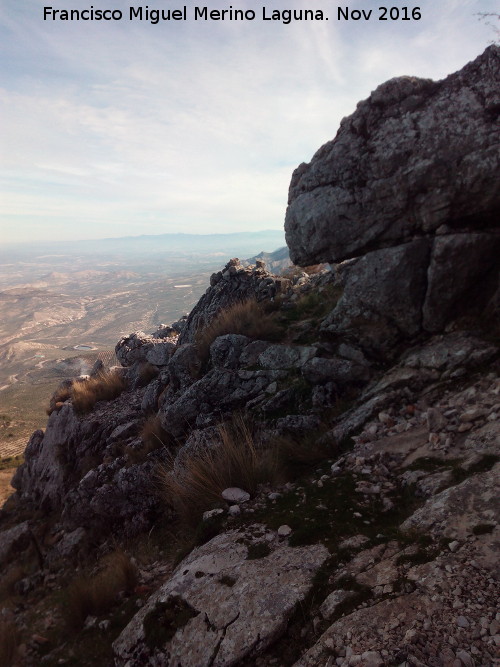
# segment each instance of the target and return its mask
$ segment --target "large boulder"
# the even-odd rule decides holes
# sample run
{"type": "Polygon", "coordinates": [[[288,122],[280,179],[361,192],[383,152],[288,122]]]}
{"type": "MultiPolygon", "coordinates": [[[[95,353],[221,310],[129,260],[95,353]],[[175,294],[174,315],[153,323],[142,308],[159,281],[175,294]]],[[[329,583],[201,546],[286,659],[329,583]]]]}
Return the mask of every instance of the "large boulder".
{"type": "Polygon", "coordinates": [[[453,322],[482,318],[486,327],[498,316],[500,233],[500,161],[498,116],[500,111],[500,47],[491,46],[471,64],[440,82],[404,77],[387,81],[359,105],[353,115],[343,120],[336,138],[322,147],[308,164],[301,164],[292,175],[285,227],[287,240],[294,263],[305,264],[324,261],[339,262],[350,260],[346,268],[336,268],[345,292],[323,324],[324,331],[353,338],[366,350],[386,356],[395,353],[398,343],[424,334],[442,332],[453,322]]]}
{"type": "MultiPolygon", "coordinates": [[[[240,664],[249,657],[259,653],[286,631],[288,620],[313,588],[314,576],[329,557],[329,553],[322,544],[293,548],[278,542],[276,533],[266,532],[263,538],[240,532],[232,531],[216,537],[205,545],[194,550],[177,568],[170,579],[149,599],[147,603],[133,618],[114,643],[116,665],[148,664],[163,665],[229,666],[240,664]]],[[[256,533],[262,535],[266,529],[256,525],[256,533]]]]}
{"type": "Polygon", "coordinates": [[[458,72],[439,82],[409,77],[392,79],[378,87],[367,100],[360,102],[354,114],[343,120],[336,138],[319,149],[309,164],[301,164],[294,172],[290,186],[285,229],[292,260],[302,265],[325,261],[336,262],[379,248],[401,244],[419,235],[433,234],[443,224],[455,229],[480,229],[497,227],[500,213],[500,162],[498,117],[500,109],[500,46],[491,46],[482,55],[458,72]]]}

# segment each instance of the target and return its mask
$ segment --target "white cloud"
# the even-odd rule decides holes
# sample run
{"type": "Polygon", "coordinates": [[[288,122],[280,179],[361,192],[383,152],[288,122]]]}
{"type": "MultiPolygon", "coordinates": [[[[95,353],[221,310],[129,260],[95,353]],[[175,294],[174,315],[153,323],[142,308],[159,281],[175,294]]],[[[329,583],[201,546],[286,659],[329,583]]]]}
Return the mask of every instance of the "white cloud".
{"type": "MultiPolygon", "coordinates": [[[[473,12],[493,10],[493,0],[442,1],[421,0],[423,20],[418,24],[340,24],[335,21],[289,25],[254,23],[143,25],[129,23],[101,25],[43,23],[39,2],[7,0],[0,15],[4,29],[3,54],[6,59],[2,88],[1,171],[5,179],[2,207],[7,238],[45,238],[55,235],[81,237],[81,227],[98,236],[173,231],[218,231],[282,226],[292,168],[309,159],[320,145],[334,136],[341,118],[354,110],[356,102],[387,78],[404,73],[438,78],[458,68],[488,45],[489,29],[474,18],[473,12]]],[[[273,6],[305,7],[303,2],[273,2],[273,6]]],[[[234,2],[234,6],[256,7],[255,3],[234,2]]],[[[327,0],[318,0],[318,7],[333,7],[327,0]]]]}

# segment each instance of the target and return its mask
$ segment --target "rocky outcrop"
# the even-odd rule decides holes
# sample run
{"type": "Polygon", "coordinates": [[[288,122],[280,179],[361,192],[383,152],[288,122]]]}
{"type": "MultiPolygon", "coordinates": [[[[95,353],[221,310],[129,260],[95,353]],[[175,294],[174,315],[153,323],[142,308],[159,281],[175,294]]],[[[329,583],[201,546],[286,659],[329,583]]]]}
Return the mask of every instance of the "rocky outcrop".
{"type": "Polygon", "coordinates": [[[500,159],[498,121],[499,108],[498,81],[500,74],[500,48],[492,45],[481,57],[441,82],[402,77],[383,84],[343,122],[335,139],[319,149],[309,165],[301,164],[292,177],[286,221],[286,237],[294,263],[304,264],[360,258],[342,272],[345,291],[337,307],[324,324],[330,333],[353,335],[367,349],[386,354],[397,342],[424,332],[442,332],[449,323],[465,316],[494,315],[499,279],[500,159]]]}
{"type": "Polygon", "coordinates": [[[278,294],[286,291],[290,285],[290,280],[276,276],[266,271],[264,263],[259,261],[253,266],[243,267],[236,258],[231,260],[222,270],[211,275],[210,286],[189,315],[185,327],[180,335],[179,343],[194,343],[197,331],[209,324],[219,312],[237,302],[253,298],[259,301],[266,299],[272,299],[278,294]]]}
{"type": "Polygon", "coordinates": [[[323,545],[317,545],[293,549],[279,542],[278,535],[262,526],[253,526],[253,537],[249,533],[229,532],[215,538],[205,545],[195,550],[176,570],[168,582],[162,586],[134,618],[114,643],[114,650],[119,658],[117,664],[147,664],[148,659],[158,664],[196,665],[200,667],[236,665],[249,656],[259,653],[284,632],[287,621],[312,588],[314,575],[328,558],[328,551],[323,545]]]}
{"type": "Polygon", "coordinates": [[[262,252],[255,256],[241,262],[243,266],[255,265],[259,265],[271,272],[274,274],[281,274],[291,267],[292,263],[290,259],[288,247],[285,246],[270,253],[266,252],[262,252]]]}
{"type": "Polygon", "coordinates": [[[381,248],[397,246],[411,241],[416,236],[434,235],[443,224],[449,231],[465,229],[481,230],[498,227],[500,204],[499,176],[500,168],[498,117],[500,110],[498,83],[500,72],[500,46],[491,46],[481,56],[458,72],[439,82],[408,77],[392,79],[378,87],[367,100],[360,102],[354,114],[343,120],[336,138],[322,147],[309,164],[302,164],[295,171],[290,185],[289,202],[285,226],[287,242],[294,262],[303,265],[325,261],[336,262],[381,248]]]}

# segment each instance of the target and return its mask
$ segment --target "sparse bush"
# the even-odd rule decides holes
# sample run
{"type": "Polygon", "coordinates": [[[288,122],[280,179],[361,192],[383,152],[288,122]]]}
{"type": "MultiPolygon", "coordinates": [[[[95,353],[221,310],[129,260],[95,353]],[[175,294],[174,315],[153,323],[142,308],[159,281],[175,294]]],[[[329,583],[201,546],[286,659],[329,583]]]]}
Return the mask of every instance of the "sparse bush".
{"type": "Polygon", "coordinates": [[[111,400],[119,396],[125,389],[127,384],[125,379],[119,371],[105,371],[86,379],[73,383],[71,390],[74,409],[79,413],[89,413],[97,402],[103,400],[111,400]]]}
{"type": "Polygon", "coordinates": [[[220,424],[218,441],[213,446],[193,455],[183,462],[183,469],[174,476],[168,468],[161,468],[159,472],[160,490],[167,503],[176,511],[183,522],[191,526],[196,525],[199,521],[203,512],[221,500],[221,494],[224,489],[235,486],[240,487],[250,493],[254,493],[259,483],[273,481],[277,474],[277,459],[274,450],[257,448],[251,430],[242,417],[238,416],[229,424],[220,424]]]}
{"type": "Polygon", "coordinates": [[[206,360],[209,355],[210,346],[217,337],[227,334],[241,334],[253,338],[267,340],[278,340],[282,335],[282,329],[277,323],[273,313],[267,312],[265,308],[254,299],[250,298],[244,301],[237,302],[231,306],[219,312],[209,324],[200,328],[196,335],[195,340],[199,355],[202,360],[206,360]]]}
{"type": "Polygon", "coordinates": [[[311,290],[299,295],[298,299],[290,304],[288,308],[282,312],[281,316],[287,322],[295,322],[307,319],[314,319],[318,320],[326,316],[336,305],[342,294],[343,288],[332,285],[327,285],[321,292],[318,290],[311,290]]]}
{"type": "Polygon", "coordinates": [[[10,667],[14,665],[18,656],[18,648],[21,639],[19,631],[16,625],[12,622],[8,620],[0,620],[0,664],[3,667],[10,667]]]}
{"type": "Polygon", "coordinates": [[[162,447],[170,447],[174,444],[171,436],[163,429],[158,415],[154,414],[150,414],[144,422],[140,432],[140,437],[143,444],[142,448],[138,449],[126,446],[125,450],[129,463],[139,463],[145,460],[148,454],[153,451],[162,447]]]}
{"type": "Polygon", "coordinates": [[[111,400],[117,397],[126,389],[127,381],[120,371],[112,370],[106,370],[88,378],[76,380],[70,385],[66,380],[56,390],[50,400],[49,406],[46,411],[49,416],[56,410],[60,409],[66,400],[71,399],[74,407],[78,413],[83,414],[91,411],[96,402],[103,400],[111,400]]]}
{"type": "Polygon", "coordinates": [[[137,571],[130,559],[123,551],[117,550],[103,558],[103,566],[94,577],[79,577],[70,584],[66,592],[66,618],[69,629],[76,631],[80,630],[89,615],[98,616],[108,612],[117,601],[117,597],[120,592],[131,592],[137,584],[137,571]]]}
{"type": "Polygon", "coordinates": [[[72,397],[72,387],[65,381],[56,389],[50,400],[49,406],[46,410],[47,415],[50,416],[57,408],[57,410],[63,405],[65,401],[72,397]]]}
{"type": "Polygon", "coordinates": [[[162,427],[159,416],[155,414],[151,414],[144,422],[140,432],[140,436],[145,446],[149,451],[153,451],[153,450],[163,446],[169,446],[172,437],[162,427]]]}

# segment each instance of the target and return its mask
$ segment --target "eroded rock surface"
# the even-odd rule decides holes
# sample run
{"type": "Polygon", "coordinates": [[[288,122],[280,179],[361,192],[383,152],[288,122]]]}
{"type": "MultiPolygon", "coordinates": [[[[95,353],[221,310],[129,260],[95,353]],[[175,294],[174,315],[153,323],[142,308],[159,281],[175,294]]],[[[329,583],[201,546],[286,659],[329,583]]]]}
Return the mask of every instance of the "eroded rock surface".
{"type": "Polygon", "coordinates": [[[500,47],[492,46],[464,69],[439,82],[403,77],[386,82],[360,104],[354,114],[343,121],[335,139],[319,149],[310,164],[299,165],[292,178],[285,227],[292,258],[302,264],[358,258],[343,272],[344,295],[323,325],[328,332],[350,336],[366,349],[389,354],[395,344],[423,332],[441,333],[449,323],[464,317],[498,318],[500,177],[498,81],[500,77],[500,47]]]}
{"type": "Polygon", "coordinates": [[[438,82],[410,77],[392,79],[378,87],[367,100],[360,102],[354,114],[343,120],[336,138],[319,149],[310,163],[299,165],[292,178],[285,226],[287,242],[293,262],[304,265],[323,261],[334,262],[364,254],[377,248],[397,246],[412,240],[415,235],[434,234],[442,224],[452,229],[497,227],[500,204],[499,179],[500,163],[498,117],[500,101],[498,87],[500,64],[500,47],[491,45],[481,56],[458,72],[438,82]]]}
{"type": "Polygon", "coordinates": [[[148,659],[167,665],[227,666],[239,664],[245,657],[261,651],[284,632],[286,624],[296,605],[303,600],[311,588],[314,575],[328,557],[328,550],[321,545],[293,549],[277,543],[276,536],[263,528],[255,527],[256,537],[237,532],[227,533],[194,550],[191,555],[180,564],[170,579],[148,602],[125,629],[113,645],[119,659],[117,664],[145,664],[148,659]],[[180,618],[184,609],[183,622],[175,620],[180,618]]]}

